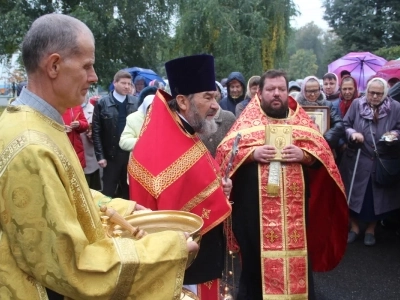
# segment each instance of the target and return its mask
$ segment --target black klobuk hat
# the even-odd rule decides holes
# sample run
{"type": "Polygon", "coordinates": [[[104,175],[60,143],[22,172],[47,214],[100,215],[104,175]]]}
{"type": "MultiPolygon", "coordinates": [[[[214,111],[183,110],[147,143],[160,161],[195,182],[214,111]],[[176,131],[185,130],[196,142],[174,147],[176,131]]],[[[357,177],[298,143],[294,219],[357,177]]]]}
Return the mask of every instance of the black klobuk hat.
{"type": "Polygon", "coordinates": [[[202,54],[200,55],[196,55],[183,57],[172,60],[165,63],[165,68],[168,79],[172,97],[174,98],[178,95],[188,95],[208,91],[216,91],[214,61],[214,57],[210,55],[202,54]]]}

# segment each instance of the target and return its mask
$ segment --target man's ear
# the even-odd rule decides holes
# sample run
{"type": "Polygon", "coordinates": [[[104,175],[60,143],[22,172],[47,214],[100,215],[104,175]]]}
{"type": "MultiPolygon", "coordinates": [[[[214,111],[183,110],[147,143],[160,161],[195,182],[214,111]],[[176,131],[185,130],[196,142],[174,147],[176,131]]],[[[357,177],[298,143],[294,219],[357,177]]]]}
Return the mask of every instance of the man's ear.
{"type": "Polygon", "coordinates": [[[176,97],[176,101],[181,112],[186,112],[189,108],[189,100],[186,96],[182,95],[177,95],[176,97]]]}
{"type": "Polygon", "coordinates": [[[44,60],[44,64],[45,70],[50,78],[54,78],[53,79],[57,77],[60,71],[61,65],[61,57],[58,53],[54,53],[45,58],[44,60]]]}

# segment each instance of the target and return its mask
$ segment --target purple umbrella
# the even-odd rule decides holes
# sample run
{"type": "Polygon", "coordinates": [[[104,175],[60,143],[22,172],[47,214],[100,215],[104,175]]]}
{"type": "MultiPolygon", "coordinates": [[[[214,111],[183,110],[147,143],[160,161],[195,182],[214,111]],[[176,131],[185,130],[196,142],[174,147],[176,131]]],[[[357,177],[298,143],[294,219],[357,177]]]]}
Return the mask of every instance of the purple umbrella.
{"type": "Polygon", "coordinates": [[[379,70],[387,61],[383,58],[375,55],[369,52],[351,52],[346,55],[336,60],[328,65],[328,72],[332,72],[336,74],[340,80],[340,73],[345,70],[350,72],[352,77],[356,79],[358,85],[359,91],[365,91],[366,86],[369,79],[376,74],[377,70],[379,70]]]}

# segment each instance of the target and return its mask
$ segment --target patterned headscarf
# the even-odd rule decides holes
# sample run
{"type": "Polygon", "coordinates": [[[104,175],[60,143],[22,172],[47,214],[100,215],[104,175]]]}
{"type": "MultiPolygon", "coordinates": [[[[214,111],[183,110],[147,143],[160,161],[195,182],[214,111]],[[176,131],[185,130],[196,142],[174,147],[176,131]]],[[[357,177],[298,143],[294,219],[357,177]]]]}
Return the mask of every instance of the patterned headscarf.
{"type": "Polygon", "coordinates": [[[367,94],[372,83],[377,82],[377,81],[383,84],[384,89],[384,93],[381,100],[380,104],[373,108],[368,102],[367,95],[360,99],[360,115],[365,118],[373,120],[377,124],[378,120],[386,116],[390,110],[390,99],[391,98],[387,97],[389,88],[387,83],[384,79],[376,77],[370,80],[367,85],[366,92],[367,94]]]}

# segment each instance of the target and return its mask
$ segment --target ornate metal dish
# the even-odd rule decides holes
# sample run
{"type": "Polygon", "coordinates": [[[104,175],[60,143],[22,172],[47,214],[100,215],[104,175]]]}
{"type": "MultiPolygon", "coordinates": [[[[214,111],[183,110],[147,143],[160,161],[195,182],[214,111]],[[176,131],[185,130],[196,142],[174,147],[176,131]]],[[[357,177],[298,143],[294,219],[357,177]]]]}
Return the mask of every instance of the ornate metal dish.
{"type": "MultiPolygon", "coordinates": [[[[138,211],[132,215],[126,216],[125,219],[128,223],[134,227],[137,227],[149,234],[169,230],[187,232],[194,241],[200,246],[201,236],[200,231],[204,223],[201,217],[189,212],[172,210],[150,211],[138,211]]],[[[110,225],[109,232],[111,236],[114,231],[121,231],[121,237],[132,237],[130,233],[119,225],[111,226],[110,225]]],[[[187,266],[189,266],[194,260],[198,252],[194,253],[189,253],[187,266]]]]}

